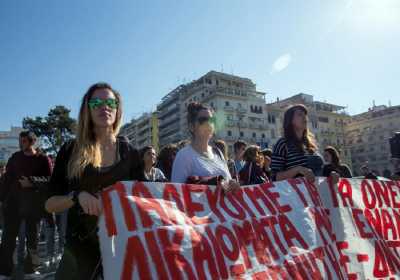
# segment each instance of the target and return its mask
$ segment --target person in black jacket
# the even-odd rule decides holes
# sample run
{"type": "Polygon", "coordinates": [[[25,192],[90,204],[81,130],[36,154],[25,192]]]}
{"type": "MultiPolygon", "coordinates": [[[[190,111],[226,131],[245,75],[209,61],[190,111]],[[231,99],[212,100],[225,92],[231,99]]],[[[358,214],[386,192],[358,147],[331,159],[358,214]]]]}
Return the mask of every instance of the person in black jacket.
{"type": "Polygon", "coordinates": [[[331,172],[336,172],[340,177],[345,178],[352,178],[352,174],[350,168],[346,165],[341,163],[338,151],[333,147],[331,146],[327,146],[324,151],[324,156],[325,164],[323,168],[323,176],[326,177],[330,176],[331,172]]]}
{"type": "Polygon", "coordinates": [[[269,181],[267,176],[263,169],[264,157],[259,147],[255,145],[251,145],[246,148],[243,157],[246,163],[239,173],[240,183],[242,185],[246,185],[261,184],[269,181]]]}
{"type": "Polygon", "coordinates": [[[178,151],[178,149],[177,145],[173,144],[168,144],[162,148],[159,153],[158,159],[157,166],[163,173],[167,179],[167,181],[171,181],[172,165],[173,163],[175,158],[178,151]]]}
{"type": "Polygon", "coordinates": [[[66,237],[66,242],[62,259],[56,273],[56,279],[81,280],[97,279],[102,273],[101,257],[97,232],[97,221],[102,209],[98,195],[103,189],[119,181],[132,180],[139,178],[139,152],[131,146],[125,138],[117,137],[120,127],[122,112],[121,98],[118,92],[106,83],[98,83],[90,87],[83,98],[79,115],[77,134],[76,139],[63,145],[57,156],[52,176],[50,182],[51,194],[46,203],[47,212],[62,212],[69,208],[66,237]]]}

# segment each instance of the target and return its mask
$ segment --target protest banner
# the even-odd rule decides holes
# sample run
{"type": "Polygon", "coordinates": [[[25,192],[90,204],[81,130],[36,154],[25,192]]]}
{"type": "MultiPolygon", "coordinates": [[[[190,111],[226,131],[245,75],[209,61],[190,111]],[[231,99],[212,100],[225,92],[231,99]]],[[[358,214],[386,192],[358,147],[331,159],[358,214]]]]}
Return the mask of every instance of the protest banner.
{"type": "Polygon", "coordinates": [[[243,187],[232,193],[227,194],[215,186],[162,183],[120,182],[102,192],[103,214],[99,220],[99,232],[105,279],[324,279],[396,279],[400,273],[400,258],[398,250],[400,246],[400,182],[387,181],[342,179],[337,185],[330,184],[326,178],[318,178],[314,184],[302,178],[243,187]]]}

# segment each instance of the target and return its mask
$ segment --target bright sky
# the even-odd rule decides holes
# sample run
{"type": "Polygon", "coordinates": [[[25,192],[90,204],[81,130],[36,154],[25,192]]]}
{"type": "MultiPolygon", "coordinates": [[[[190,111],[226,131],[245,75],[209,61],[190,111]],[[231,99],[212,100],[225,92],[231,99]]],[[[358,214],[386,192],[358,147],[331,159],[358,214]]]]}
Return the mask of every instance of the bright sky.
{"type": "Polygon", "coordinates": [[[302,92],[314,95],[316,99],[346,106],[350,113],[359,113],[368,109],[374,100],[376,104],[400,104],[399,80],[400,68],[400,1],[396,0],[272,1],[211,0],[207,1],[164,1],[160,0],[138,1],[83,1],[79,0],[59,1],[46,0],[34,1],[2,0],[0,4],[0,72],[1,91],[0,130],[8,130],[11,125],[21,125],[22,117],[45,115],[51,107],[60,104],[72,109],[72,116],[76,117],[81,97],[91,84],[98,81],[107,81],[122,93],[124,99],[125,121],[144,112],[153,109],[163,96],[180,84],[197,78],[211,70],[222,71],[253,79],[259,90],[268,92],[267,101],[286,97],[302,92]]]}

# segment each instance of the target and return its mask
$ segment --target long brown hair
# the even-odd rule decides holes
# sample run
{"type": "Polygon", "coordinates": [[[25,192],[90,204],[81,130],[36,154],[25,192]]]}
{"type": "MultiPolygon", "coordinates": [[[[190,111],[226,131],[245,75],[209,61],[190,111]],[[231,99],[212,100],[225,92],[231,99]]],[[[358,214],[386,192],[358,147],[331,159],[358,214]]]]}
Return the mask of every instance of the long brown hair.
{"type": "Polygon", "coordinates": [[[260,151],[260,147],[256,145],[248,145],[243,155],[243,160],[247,162],[256,162],[258,159],[260,151]]]}
{"type": "Polygon", "coordinates": [[[297,146],[303,151],[307,151],[313,154],[317,150],[317,146],[315,142],[315,138],[313,134],[309,130],[308,128],[305,129],[303,134],[302,139],[298,139],[295,133],[295,130],[293,126],[293,121],[294,115],[297,110],[302,110],[307,116],[308,110],[303,104],[297,104],[292,106],[287,109],[284,115],[283,128],[284,126],[284,136],[288,142],[293,142],[297,146]]]}
{"type": "Polygon", "coordinates": [[[328,146],[323,150],[326,152],[330,154],[332,159],[332,164],[334,167],[338,167],[340,165],[340,161],[339,152],[332,146],[328,146]]]}
{"type": "Polygon", "coordinates": [[[101,153],[99,144],[97,141],[95,133],[93,120],[92,120],[88,103],[96,90],[103,89],[110,90],[114,95],[118,103],[115,123],[113,125],[113,134],[117,136],[120,128],[122,116],[122,102],[120,94],[107,83],[96,83],[89,88],[82,99],[79,115],[76,140],[72,152],[71,158],[68,164],[68,177],[71,179],[81,177],[85,168],[89,165],[93,165],[95,167],[101,167],[101,153]]]}

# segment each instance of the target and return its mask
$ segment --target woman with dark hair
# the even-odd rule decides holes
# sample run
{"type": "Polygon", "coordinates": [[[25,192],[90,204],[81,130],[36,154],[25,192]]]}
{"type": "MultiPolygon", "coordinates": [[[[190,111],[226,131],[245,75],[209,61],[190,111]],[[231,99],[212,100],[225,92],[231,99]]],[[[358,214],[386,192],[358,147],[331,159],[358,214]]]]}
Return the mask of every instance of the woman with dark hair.
{"type": "Polygon", "coordinates": [[[74,279],[83,280],[97,279],[102,273],[101,258],[97,230],[97,221],[102,209],[98,195],[101,190],[119,181],[135,180],[140,178],[139,171],[139,154],[128,142],[126,138],[117,137],[122,119],[122,101],[119,93],[106,83],[97,83],[90,87],[82,99],[79,115],[76,139],[63,145],[57,156],[52,176],[50,181],[51,195],[45,206],[48,212],[62,212],[69,208],[68,215],[66,241],[63,257],[56,273],[55,279],[63,279],[70,280],[74,279]]]}
{"type": "Polygon", "coordinates": [[[270,181],[262,168],[263,162],[264,164],[264,159],[259,147],[255,145],[249,145],[246,149],[243,155],[243,158],[245,162],[245,166],[239,171],[240,184],[243,185],[261,184],[270,181]]]}
{"type": "Polygon", "coordinates": [[[265,149],[261,151],[261,152],[264,158],[263,164],[262,168],[264,172],[267,176],[270,181],[272,176],[271,166],[272,150],[268,148],[265,149]]]}
{"type": "Polygon", "coordinates": [[[352,174],[350,168],[346,165],[341,163],[338,152],[335,148],[331,146],[327,146],[324,151],[324,156],[325,164],[323,168],[323,176],[326,177],[330,176],[333,171],[339,174],[340,177],[345,178],[352,178],[352,174]]]}
{"type": "Polygon", "coordinates": [[[145,181],[156,182],[163,182],[167,181],[167,180],[163,173],[160,169],[155,167],[157,159],[157,157],[155,149],[151,146],[147,146],[143,148],[140,150],[141,168],[143,179],[141,180],[145,181]]]}
{"type": "Polygon", "coordinates": [[[215,120],[213,116],[213,112],[207,106],[194,102],[188,105],[188,109],[187,119],[189,131],[191,138],[191,142],[179,151],[176,156],[173,166],[172,173],[172,182],[181,183],[194,183],[214,185],[219,185],[228,191],[239,187],[239,183],[231,179],[227,164],[221,152],[217,149],[210,146],[209,142],[214,133],[214,126],[215,120]]]}
{"type": "Polygon", "coordinates": [[[175,158],[178,151],[178,149],[177,145],[173,144],[168,144],[161,149],[159,153],[157,166],[163,173],[169,182],[171,180],[172,166],[173,163],[175,158]]]}
{"type": "Polygon", "coordinates": [[[273,148],[271,168],[273,176],[273,180],[284,180],[295,177],[302,176],[311,181],[314,181],[316,175],[321,175],[323,163],[322,159],[317,153],[317,146],[315,143],[313,134],[309,130],[307,126],[308,122],[307,116],[308,112],[307,108],[303,104],[298,104],[287,109],[284,115],[284,136],[277,141],[273,148]]]}

